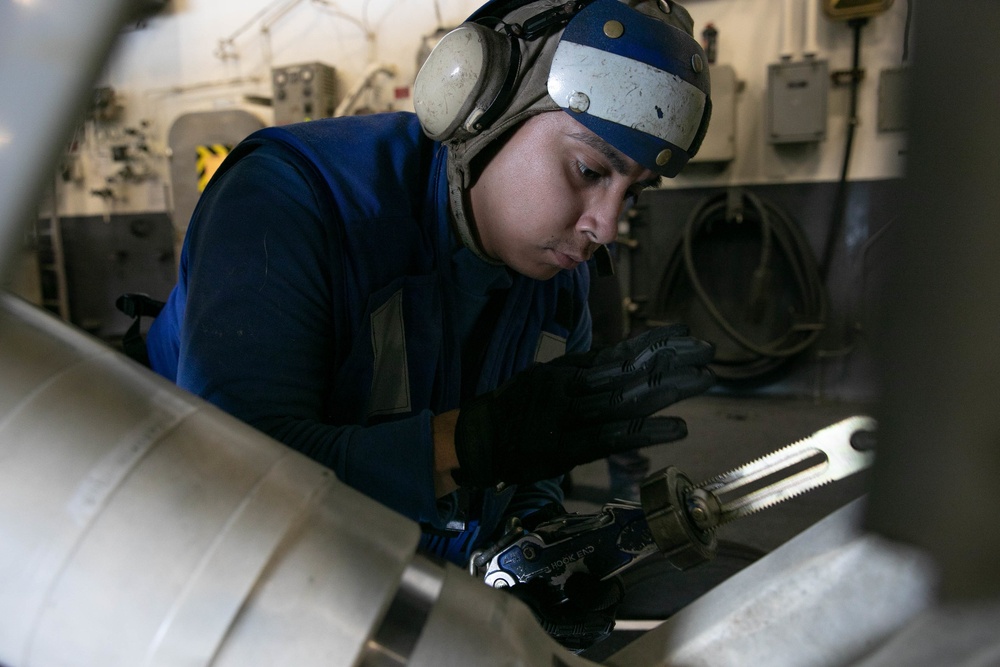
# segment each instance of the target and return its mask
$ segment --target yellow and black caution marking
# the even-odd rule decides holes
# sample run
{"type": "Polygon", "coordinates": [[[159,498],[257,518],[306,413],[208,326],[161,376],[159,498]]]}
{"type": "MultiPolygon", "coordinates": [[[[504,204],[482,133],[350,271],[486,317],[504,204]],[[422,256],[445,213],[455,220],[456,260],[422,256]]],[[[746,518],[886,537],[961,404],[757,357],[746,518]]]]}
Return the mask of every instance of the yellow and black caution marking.
{"type": "Polygon", "coordinates": [[[201,145],[196,147],[197,157],[196,165],[198,176],[198,191],[203,192],[209,181],[230,151],[233,150],[231,146],[220,144],[212,144],[210,145],[201,145]]]}

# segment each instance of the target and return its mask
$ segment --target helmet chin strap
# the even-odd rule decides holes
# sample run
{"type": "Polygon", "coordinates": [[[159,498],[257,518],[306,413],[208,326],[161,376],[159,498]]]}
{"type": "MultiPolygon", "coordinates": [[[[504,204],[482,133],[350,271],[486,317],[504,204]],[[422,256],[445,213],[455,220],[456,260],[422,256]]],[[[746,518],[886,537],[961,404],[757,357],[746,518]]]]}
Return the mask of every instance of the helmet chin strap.
{"type": "Polygon", "coordinates": [[[467,141],[459,142],[446,142],[448,152],[447,164],[448,193],[452,220],[461,242],[479,258],[492,265],[504,265],[504,263],[488,256],[482,248],[473,213],[465,196],[471,186],[474,179],[473,169],[474,159],[486,145],[495,141],[525,120],[540,113],[551,111],[563,112],[551,100],[546,93],[542,93],[531,103],[519,112],[503,119],[489,130],[488,135],[478,135],[467,141]]]}
{"type": "MultiPolygon", "coordinates": [[[[458,166],[458,160],[452,160],[450,154],[447,165],[448,175],[448,191],[451,216],[456,231],[463,246],[467,248],[479,259],[491,265],[498,266],[504,266],[503,262],[489,257],[483,250],[473,223],[466,214],[466,203],[464,194],[467,190],[465,183],[465,175],[458,166]]],[[[614,262],[607,245],[601,245],[595,251],[594,255],[597,274],[602,277],[607,277],[615,275],[614,262]]]]}
{"type": "Polygon", "coordinates": [[[474,223],[467,214],[465,193],[468,189],[468,184],[471,180],[468,176],[459,166],[459,160],[454,159],[452,153],[455,147],[449,147],[449,153],[447,163],[448,191],[451,217],[460,242],[481,260],[489,264],[499,266],[504,265],[504,263],[488,256],[481,247],[477,232],[474,228],[474,223]]]}

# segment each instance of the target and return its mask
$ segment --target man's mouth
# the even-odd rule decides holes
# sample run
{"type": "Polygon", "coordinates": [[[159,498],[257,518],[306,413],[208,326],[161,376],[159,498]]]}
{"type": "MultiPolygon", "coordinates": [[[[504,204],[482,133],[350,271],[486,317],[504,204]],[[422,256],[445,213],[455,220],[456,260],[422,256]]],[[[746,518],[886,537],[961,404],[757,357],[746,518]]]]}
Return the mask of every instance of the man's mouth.
{"type": "Polygon", "coordinates": [[[572,255],[553,249],[552,251],[557,264],[563,269],[572,269],[586,261],[586,258],[581,255],[572,255]]]}

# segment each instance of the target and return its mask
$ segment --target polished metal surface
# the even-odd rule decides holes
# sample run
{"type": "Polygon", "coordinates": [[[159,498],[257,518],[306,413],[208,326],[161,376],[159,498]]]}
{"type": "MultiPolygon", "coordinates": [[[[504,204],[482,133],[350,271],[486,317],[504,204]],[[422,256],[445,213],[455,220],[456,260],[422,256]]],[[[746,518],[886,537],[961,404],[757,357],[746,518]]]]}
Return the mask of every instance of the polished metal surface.
{"type": "Polygon", "coordinates": [[[765,665],[772,667],[833,667],[851,664],[903,628],[932,605],[933,564],[923,555],[863,532],[859,526],[864,507],[860,499],[824,519],[778,549],[744,569],[608,659],[605,664],[620,667],[651,665],[702,667],[765,665]]]}
{"type": "Polygon", "coordinates": [[[426,623],[428,615],[436,602],[443,586],[444,570],[419,555],[409,564],[404,572],[400,586],[384,618],[366,644],[361,662],[362,667],[388,667],[407,664],[426,623]]]}
{"type": "MultiPolygon", "coordinates": [[[[419,527],[340,483],[328,470],[173,385],[38,308],[8,295],[0,297],[0,530],[0,661],[10,667],[30,665],[163,665],[332,664],[349,664],[358,656],[404,580],[419,538],[419,527]]],[[[418,581],[406,589],[427,588],[418,581]]]]}

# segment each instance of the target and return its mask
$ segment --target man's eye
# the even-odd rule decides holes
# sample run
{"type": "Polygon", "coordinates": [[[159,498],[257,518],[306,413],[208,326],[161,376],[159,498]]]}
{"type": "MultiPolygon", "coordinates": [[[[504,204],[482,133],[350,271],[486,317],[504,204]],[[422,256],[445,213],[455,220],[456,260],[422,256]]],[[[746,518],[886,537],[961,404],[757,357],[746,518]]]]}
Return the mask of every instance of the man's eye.
{"type": "Polygon", "coordinates": [[[626,208],[630,208],[636,204],[639,196],[644,188],[640,187],[635,187],[637,188],[632,188],[627,191],[624,198],[626,208]]]}
{"type": "Polygon", "coordinates": [[[601,177],[601,173],[590,168],[586,165],[578,161],[578,168],[583,178],[587,180],[597,180],[601,177]]]}

